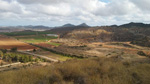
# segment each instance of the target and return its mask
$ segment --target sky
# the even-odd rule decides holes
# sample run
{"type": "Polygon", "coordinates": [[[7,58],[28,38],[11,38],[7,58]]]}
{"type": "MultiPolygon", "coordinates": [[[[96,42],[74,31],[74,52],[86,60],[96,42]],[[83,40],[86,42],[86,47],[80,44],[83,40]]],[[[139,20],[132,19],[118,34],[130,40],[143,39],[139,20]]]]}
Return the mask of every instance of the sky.
{"type": "Polygon", "coordinates": [[[59,26],[64,24],[69,23],[77,25],[82,23],[86,23],[91,26],[97,26],[112,25],[116,24],[118,25],[131,22],[137,22],[150,23],[150,0],[0,0],[0,26],[9,26],[28,25],[36,25],[55,26],[59,26]]]}

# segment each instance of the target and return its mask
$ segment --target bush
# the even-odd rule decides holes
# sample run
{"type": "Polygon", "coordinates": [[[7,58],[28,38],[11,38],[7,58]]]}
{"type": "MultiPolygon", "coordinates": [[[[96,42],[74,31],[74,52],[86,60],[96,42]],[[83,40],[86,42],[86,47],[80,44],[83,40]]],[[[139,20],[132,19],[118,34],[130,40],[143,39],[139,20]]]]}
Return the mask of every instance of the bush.
{"type": "Polygon", "coordinates": [[[36,52],[36,49],[33,49],[33,52],[36,52]]]}
{"type": "Polygon", "coordinates": [[[137,54],[143,56],[148,56],[142,51],[138,51],[137,54]]]}
{"type": "Polygon", "coordinates": [[[103,46],[101,43],[99,46],[103,46]]]}
{"type": "Polygon", "coordinates": [[[11,48],[12,53],[13,52],[16,52],[17,51],[17,47],[13,47],[15,48],[11,48]]]}
{"type": "Polygon", "coordinates": [[[0,73],[0,84],[149,84],[150,82],[150,64],[146,63],[141,64],[141,63],[128,62],[124,62],[117,60],[116,60],[113,58],[106,59],[102,58],[98,58],[94,59],[90,59],[78,60],[73,60],[62,63],[58,63],[45,67],[40,66],[31,68],[23,69],[15,71],[10,71],[2,73],[0,73]]]}
{"type": "Polygon", "coordinates": [[[4,52],[2,53],[7,53],[7,49],[0,49],[0,51],[4,52]]]}

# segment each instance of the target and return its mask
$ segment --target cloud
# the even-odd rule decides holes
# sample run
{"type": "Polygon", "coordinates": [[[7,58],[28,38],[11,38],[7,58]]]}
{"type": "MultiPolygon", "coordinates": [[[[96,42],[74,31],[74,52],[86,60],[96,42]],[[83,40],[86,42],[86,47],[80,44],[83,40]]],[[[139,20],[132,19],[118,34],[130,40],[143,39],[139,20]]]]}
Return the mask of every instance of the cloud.
{"type": "Polygon", "coordinates": [[[54,4],[65,3],[69,1],[70,0],[16,0],[20,3],[25,4],[54,4]]]}
{"type": "Polygon", "coordinates": [[[0,10],[1,14],[3,11],[4,13],[8,12],[17,13],[21,13],[22,11],[20,4],[19,4],[15,1],[11,2],[7,2],[7,1],[0,0],[0,10]]]}
{"type": "Polygon", "coordinates": [[[108,3],[103,6],[104,7],[100,7],[96,10],[98,11],[95,11],[96,16],[97,15],[104,16],[120,16],[133,13],[136,13],[138,10],[135,6],[134,4],[127,0],[121,0],[123,1],[119,0],[112,0],[111,3],[108,3]]]}
{"type": "Polygon", "coordinates": [[[0,15],[1,23],[4,19],[6,23],[13,20],[12,24],[18,25],[22,25],[23,23],[36,24],[41,24],[39,23],[46,25],[44,24],[51,26],[59,25],[67,23],[73,23],[78,24],[84,22],[85,22],[91,25],[97,25],[116,24],[120,24],[122,23],[134,21],[149,22],[149,18],[145,18],[145,16],[149,17],[150,7],[150,1],[148,0],[101,0],[0,0],[0,15]],[[23,22],[19,22],[20,21],[21,21],[23,22]],[[18,21],[19,23],[17,24],[18,21]]]}
{"type": "Polygon", "coordinates": [[[149,8],[150,10],[150,0],[129,0],[136,5],[138,9],[139,8],[142,10],[149,11],[150,12],[149,8]]]}

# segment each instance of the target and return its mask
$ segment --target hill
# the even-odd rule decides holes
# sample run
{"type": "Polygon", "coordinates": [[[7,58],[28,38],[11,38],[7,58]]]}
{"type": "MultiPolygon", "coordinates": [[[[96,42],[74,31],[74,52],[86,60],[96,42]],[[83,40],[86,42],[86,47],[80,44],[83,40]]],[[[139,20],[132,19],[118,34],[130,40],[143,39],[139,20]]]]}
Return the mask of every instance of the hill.
{"type": "Polygon", "coordinates": [[[84,29],[91,27],[86,24],[84,22],[83,24],[75,25],[70,24],[66,24],[62,26],[58,27],[56,27],[50,30],[50,32],[60,33],[58,34],[62,33],[65,33],[73,30],[84,29]]]}
{"type": "Polygon", "coordinates": [[[0,26],[0,32],[9,32],[22,31],[27,30],[38,31],[42,31],[49,30],[53,27],[51,27],[40,25],[35,26],[29,25],[27,26],[8,26],[4,27],[0,26]]]}
{"type": "Polygon", "coordinates": [[[81,27],[91,27],[89,26],[85,23],[83,23],[76,26],[81,27]]]}
{"type": "Polygon", "coordinates": [[[75,27],[75,25],[71,24],[67,23],[69,24],[66,24],[60,27],[75,27]]]}
{"type": "Polygon", "coordinates": [[[128,28],[137,27],[140,28],[138,27],[146,28],[150,28],[150,24],[138,23],[131,22],[131,23],[121,25],[118,27],[123,27],[128,28]]]}
{"type": "Polygon", "coordinates": [[[94,27],[81,28],[77,29],[73,29],[67,32],[63,33],[60,34],[61,39],[62,38],[66,38],[64,39],[69,38],[73,39],[84,40],[86,42],[111,42],[115,41],[120,42],[130,42],[134,44],[145,46],[149,47],[150,41],[149,42],[150,38],[149,39],[150,35],[150,24],[138,23],[131,23],[127,24],[124,24],[119,26],[115,25],[110,26],[94,27]],[[148,40],[149,41],[142,40],[140,39],[144,39],[147,38],[148,40]]]}

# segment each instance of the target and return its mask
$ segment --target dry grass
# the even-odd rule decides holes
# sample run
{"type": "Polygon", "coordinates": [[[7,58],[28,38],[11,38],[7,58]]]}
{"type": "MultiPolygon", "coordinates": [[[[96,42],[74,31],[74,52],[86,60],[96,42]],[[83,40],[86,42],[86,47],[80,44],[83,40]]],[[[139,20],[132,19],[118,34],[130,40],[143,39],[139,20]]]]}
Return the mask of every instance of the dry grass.
{"type": "Polygon", "coordinates": [[[16,71],[12,71],[1,73],[0,74],[0,84],[149,84],[150,82],[150,71],[149,73],[150,68],[150,64],[146,63],[142,63],[126,62],[122,62],[118,60],[114,59],[109,59],[99,58],[97,59],[92,59],[80,60],[76,60],[68,61],[64,63],[59,63],[46,67],[37,67],[30,69],[23,69],[16,71]]]}

